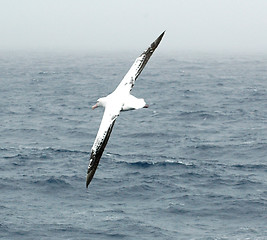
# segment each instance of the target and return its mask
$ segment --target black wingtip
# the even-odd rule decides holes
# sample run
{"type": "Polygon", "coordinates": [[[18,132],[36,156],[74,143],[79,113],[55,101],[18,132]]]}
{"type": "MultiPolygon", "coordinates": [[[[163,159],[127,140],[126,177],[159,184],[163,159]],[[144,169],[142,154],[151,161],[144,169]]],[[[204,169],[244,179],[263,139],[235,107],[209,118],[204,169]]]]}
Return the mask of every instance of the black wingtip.
{"type": "Polygon", "coordinates": [[[92,152],[90,159],[93,161],[91,162],[90,163],[90,164],[88,168],[86,179],[86,187],[87,189],[89,185],[92,180],[97,168],[100,159],[102,154],[99,154],[101,155],[97,158],[92,152]]]}
{"type": "Polygon", "coordinates": [[[95,170],[92,174],[92,172],[87,174],[86,181],[86,187],[87,189],[93,177],[95,170]]]}
{"type": "Polygon", "coordinates": [[[161,41],[166,31],[166,30],[151,44],[151,48],[153,49],[153,52],[157,47],[161,41]]]}

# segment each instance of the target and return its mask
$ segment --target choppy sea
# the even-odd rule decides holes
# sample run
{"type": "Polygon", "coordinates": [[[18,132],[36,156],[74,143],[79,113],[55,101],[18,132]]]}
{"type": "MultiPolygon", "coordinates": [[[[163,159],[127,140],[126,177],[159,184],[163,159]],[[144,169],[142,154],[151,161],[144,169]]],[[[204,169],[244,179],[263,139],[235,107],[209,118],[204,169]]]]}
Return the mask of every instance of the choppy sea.
{"type": "Polygon", "coordinates": [[[103,109],[90,110],[98,98],[107,95],[117,86],[139,53],[118,54],[6,52],[0,53],[0,239],[51,239],[55,240],[76,239],[204,239],[212,240],[241,239],[267,239],[267,55],[163,54],[158,49],[137,81],[132,93],[137,97],[144,97],[150,108],[120,113],[94,178],[87,190],[84,186],[90,151],[102,117],[103,109]]]}

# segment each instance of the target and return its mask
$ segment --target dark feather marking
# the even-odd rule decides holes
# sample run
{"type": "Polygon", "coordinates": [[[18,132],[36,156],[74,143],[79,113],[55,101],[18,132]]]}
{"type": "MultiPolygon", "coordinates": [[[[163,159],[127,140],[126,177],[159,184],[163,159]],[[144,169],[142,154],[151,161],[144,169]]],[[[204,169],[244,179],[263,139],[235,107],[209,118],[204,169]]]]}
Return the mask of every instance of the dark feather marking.
{"type": "Polygon", "coordinates": [[[165,30],[150,46],[149,48],[142,53],[139,57],[143,55],[143,59],[138,67],[135,77],[136,80],[146,65],[151,56],[161,41],[162,38],[165,32],[165,30]]]}
{"type": "Polygon", "coordinates": [[[96,151],[92,151],[91,154],[90,158],[90,162],[87,173],[86,186],[87,189],[94,175],[100,160],[105,148],[111,133],[115,122],[115,119],[110,126],[103,141],[97,149],[96,151]]]}

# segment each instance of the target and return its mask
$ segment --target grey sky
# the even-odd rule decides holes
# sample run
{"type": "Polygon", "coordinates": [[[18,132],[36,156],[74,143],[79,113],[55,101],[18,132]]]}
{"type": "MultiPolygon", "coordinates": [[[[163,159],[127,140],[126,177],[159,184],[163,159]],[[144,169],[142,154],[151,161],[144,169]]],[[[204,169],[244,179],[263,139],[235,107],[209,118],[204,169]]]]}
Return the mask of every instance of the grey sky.
{"type": "Polygon", "coordinates": [[[128,49],[137,50],[143,49],[163,31],[168,30],[161,45],[162,51],[213,51],[222,52],[226,51],[243,52],[267,52],[267,0],[0,0],[0,50],[80,50],[91,51],[106,50],[115,51],[128,49]]]}

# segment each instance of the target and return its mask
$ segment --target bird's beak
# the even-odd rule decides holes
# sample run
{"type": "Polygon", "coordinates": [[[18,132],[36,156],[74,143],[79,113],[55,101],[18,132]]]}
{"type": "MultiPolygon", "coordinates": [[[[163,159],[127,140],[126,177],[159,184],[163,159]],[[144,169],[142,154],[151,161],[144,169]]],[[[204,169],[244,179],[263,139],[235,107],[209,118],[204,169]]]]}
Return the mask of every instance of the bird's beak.
{"type": "Polygon", "coordinates": [[[97,102],[96,104],[92,106],[92,108],[93,110],[98,107],[98,106],[97,102]]]}

